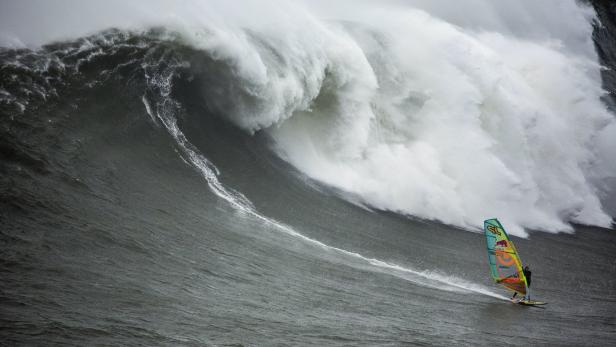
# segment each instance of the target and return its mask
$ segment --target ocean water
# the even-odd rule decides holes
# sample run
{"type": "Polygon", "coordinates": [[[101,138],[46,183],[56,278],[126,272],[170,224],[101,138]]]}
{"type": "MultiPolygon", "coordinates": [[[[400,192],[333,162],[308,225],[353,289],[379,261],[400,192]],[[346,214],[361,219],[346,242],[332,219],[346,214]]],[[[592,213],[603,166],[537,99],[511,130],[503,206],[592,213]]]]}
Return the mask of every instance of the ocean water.
{"type": "Polygon", "coordinates": [[[616,339],[616,238],[611,220],[616,213],[616,124],[613,106],[616,10],[610,2],[524,1],[512,5],[472,0],[457,8],[449,1],[414,1],[377,2],[238,2],[235,6],[221,1],[174,3],[164,1],[75,5],[74,13],[37,1],[2,4],[0,52],[0,345],[268,346],[527,345],[612,345],[616,339]],[[491,282],[481,222],[498,216],[512,236],[524,263],[533,268],[532,299],[549,302],[544,307],[524,307],[508,302],[510,293],[491,282]]]}

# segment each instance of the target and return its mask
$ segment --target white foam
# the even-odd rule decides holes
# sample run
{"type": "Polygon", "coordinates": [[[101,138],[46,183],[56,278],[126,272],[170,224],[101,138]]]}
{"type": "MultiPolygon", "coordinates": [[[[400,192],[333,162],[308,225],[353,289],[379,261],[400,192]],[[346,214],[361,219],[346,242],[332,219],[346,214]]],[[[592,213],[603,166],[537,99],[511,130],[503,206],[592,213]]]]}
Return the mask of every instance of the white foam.
{"type": "Polygon", "coordinates": [[[589,43],[592,31],[587,10],[565,2],[562,26],[576,25],[586,36],[568,46],[558,37],[517,37],[508,31],[472,31],[452,25],[421,11],[376,9],[370,14],[373,18],[388,18],[379,22],[357,15],[355,25],[331,30],[340,40],[351,40],[346,51],[326,52],[331,81],[325,81],[321,90],[327,97],[315,99],[309,110],[300,109],[290,118],[269,131],[277,142],[277,149],[284,158],[311,177],[360,197],[369,206],[441,221],[466,228],[479,228],[487,216],[498,216],[513,235],[526,236],[525,227],[549,231],[572,231],[571,222],[609,227],[612,219],[603,211],[596,187],[590,178],[616,158],[616,146],[603,146],[599,157],[596,139],[615,121],[599,98],[603,95],[596,54],[589,43]]]}

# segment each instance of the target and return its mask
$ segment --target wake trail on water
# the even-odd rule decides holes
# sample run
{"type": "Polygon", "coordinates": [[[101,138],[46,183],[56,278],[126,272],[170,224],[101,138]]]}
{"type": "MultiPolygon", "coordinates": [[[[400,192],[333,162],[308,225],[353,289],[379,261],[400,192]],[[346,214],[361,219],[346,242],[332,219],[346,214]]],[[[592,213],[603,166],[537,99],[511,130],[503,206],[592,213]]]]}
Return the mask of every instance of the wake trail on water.
{"type": "Polygon", "coordinates": [[[175,140],[185,160],[197,168],[214,194],[228,203],[236,210],[269,226],[276,230],[300,239],[305,242],[324,250],[331,251],[342,257],[341,260],[347,265],[364,270],[388,274],[416,284],[441,290],[459,292],[473,292],[507,301],[506,297],[493,292],[479,285],[456,277],[429,271],[421,271],[391,263],[374,258],[366,257],[358,253],[329,245],[301,234],[289,226],[259,213],[250,200],[240,193],[223,185],[218,178],[219,170],[190,143],[178,126],[176,116],[171,112],[177,105],[169,96],[169,91],[173,74],[171,69],[170,73],[160,75],[154,78],[146,73],[146,80],[155,85],[163,99],[154,107],[145,95],[142,99],[146,112],[153,120],[158,119],[168,132],[175,140]]]}

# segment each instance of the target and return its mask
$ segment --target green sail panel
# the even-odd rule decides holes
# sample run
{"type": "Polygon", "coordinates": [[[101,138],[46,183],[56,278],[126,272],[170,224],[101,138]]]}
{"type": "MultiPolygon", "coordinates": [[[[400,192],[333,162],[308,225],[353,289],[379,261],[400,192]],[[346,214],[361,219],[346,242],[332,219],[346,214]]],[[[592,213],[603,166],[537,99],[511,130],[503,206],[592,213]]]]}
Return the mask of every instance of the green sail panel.
{"type": "Polygon", "coordinates": [[[526,295],[527,282],[523,272],[522,265],[514,244],[509,238],[501,223],[496,219],[489,219],[484,221],[484,231],[486,238],[489,264],[492,276],[495,282],[511,290],[523,295],[526,295]]]}

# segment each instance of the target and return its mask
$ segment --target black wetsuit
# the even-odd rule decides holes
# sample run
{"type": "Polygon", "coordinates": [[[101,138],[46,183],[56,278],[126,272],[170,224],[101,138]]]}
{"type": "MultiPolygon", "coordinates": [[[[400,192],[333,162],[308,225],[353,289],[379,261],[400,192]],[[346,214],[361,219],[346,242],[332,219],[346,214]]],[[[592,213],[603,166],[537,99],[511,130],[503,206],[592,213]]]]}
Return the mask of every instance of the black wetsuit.
{"type": "MultiPolygon", "coordinates": [[[[531,280],[532,272],[529,270],[523,269],[523,273],[526,279],[527,285],[529,289],[531,284],[531,280]]],[[[516,297],[517,296],[517,292],[514,292],[512,299],[516,297]]],[[[530,300],[530,294],[528,294],[527,297],[528,300],[530,300]]]]}
{"type": "Polygon", "coordinates": [[[531,278],[532,272],[529,270],[524,269],[523,271],[524,275],[526,278],[528,287],[530,287],[531,283],[531,278]]]}

